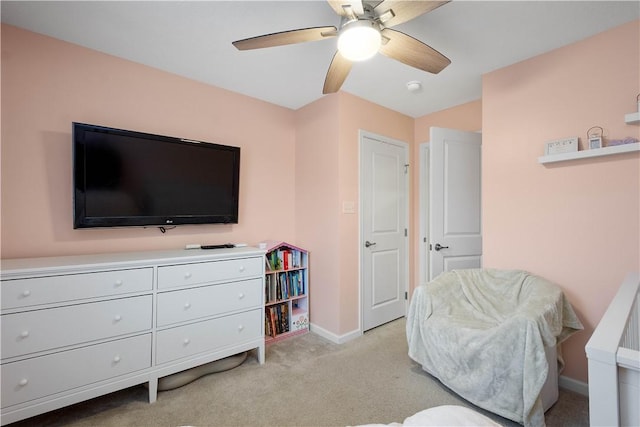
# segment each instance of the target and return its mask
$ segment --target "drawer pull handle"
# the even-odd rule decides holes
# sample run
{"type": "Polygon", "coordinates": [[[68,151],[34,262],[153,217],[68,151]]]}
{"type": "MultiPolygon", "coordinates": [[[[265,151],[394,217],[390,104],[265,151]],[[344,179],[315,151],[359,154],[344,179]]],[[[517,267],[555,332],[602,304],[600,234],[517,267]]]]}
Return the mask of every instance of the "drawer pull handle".
{"type": "Polygon", "coordinates": [[[29,290],[25,290],[22,292],[22,296],[25,297],[27,297],[31,295],[31,291],[29,290]]]}
{"type": "Polygon", "coordinates": [[[183,341],[183,343],[185,346],[189,344],[190,343],[190,339],[189,338],[185,338],[183,341]]]}
{"type": "Polygon", "coordinates": [[[119,279],[115,281],[115,286],[118,287],[122,285],[123,283],[124,282],[120,279],[119,279]]]}
{"type": "Polygon", "coordinates": [[[24,378],[19,381],[19,385],[22,387],[26,386],[28,383],[28,379],[24,378]]]}
{"type": "Polygon", "coordinates": [[[187,309],[189,309],[191,307],[191,303],[188,302],[184,304],[184,308],[187,309]]]}
{"type": "Polygon", "coordinates": [[[121,361],[121,357],[118,355],[117,355],[113,358],[113,362],[116,364],[120,362],[121,361]]]}
{"type": "Polygon", "coordinates": [[[239,325],[238,327],[238,331],[242,331],[244,330],[244,326],[243,325],[239,325]]]}
{"type": "Polygon", "coordinates": [[[25,330],[21,332],[20,336],[21,338],[25,338],[29,337],[30,333],[28,330],[25,330]]]}
{"type": "Polygon", "coordinates": [[[192,273],[188,272],[187,273],[186,272],[184,276],[186,280],[187,279],[188,279],[192,277],[192,273]]]}
{"type": "Polygon", "coordinates": [[[241,292],[240,292],[238,296],[240,298],[238,299],[243,299],[245,296],[245,294],[241,292]]]}
{"type": "Polygon", "coordinates": [[[239,269],[240,272],[244,272],[245,271],[245,267],[244,266],[240,266],[239,269]]]}
{"type": "Polygon", "coordinates": [[[122,320],[122,316],[118,314],[114,316],[114,322],[118,322],[122,320]]]}

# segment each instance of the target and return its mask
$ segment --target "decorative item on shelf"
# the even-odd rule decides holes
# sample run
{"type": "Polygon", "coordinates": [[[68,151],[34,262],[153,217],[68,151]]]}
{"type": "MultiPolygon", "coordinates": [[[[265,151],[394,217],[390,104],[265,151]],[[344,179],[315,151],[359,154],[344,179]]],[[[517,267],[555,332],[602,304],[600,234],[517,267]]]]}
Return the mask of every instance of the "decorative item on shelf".
{"type": "Polygon", "coordinates": [[[607,145],[608,146],[616,146],[630,144],[636,143],[640,142],[637,138],[631,137],[627,137],[623,139],[616,139],[608,140],[607,145]]]}
{"type": "Polygon", "coordinates": [[[578,137],[570,137],[546,142],[545,147],[545,155],[550,155],[571,152],[578,152],[578,137]]]}
{"type": "Polygon", "coordinates": [[[301,330],[308,330],[309,328],[309,321],[306,311],[305,313],[299,314],[295,316],[297,320],[292,319],[292,330],[296,331],[301,330]]]}
{"type": "Polygon", "coordinates": [[[603,147],[603,135],[604,131],[602,127],[598,126],[594,126],[588,129],[587,134],[589,144],[588,145],[589,149],[598,149],[603,147]]]}

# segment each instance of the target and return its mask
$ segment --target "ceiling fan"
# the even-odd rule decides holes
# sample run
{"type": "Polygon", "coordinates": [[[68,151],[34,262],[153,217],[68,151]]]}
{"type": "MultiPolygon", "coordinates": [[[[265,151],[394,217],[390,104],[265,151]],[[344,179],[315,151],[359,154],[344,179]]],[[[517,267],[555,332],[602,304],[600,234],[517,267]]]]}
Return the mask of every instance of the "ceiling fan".
{"type": "Polygon", "coordinates": [[[286,45],[338,37],[338,48],[329,67],[324,83],[323,94],[333,93],[338,91],[351,70],[353,62],[367,59],[379,53],[413,67],[436,74],[452,62],[439,52],[411,36],[390,28],[415,18],[451,1],[403,1],[387,0],[379,1],[357,0],[353,1],[339,0],[327,0],[330,5],[341,18],[339,30],[334,26],[304,28],[258,36],[232,42],[238,50],[247,50],[286,45]]]}

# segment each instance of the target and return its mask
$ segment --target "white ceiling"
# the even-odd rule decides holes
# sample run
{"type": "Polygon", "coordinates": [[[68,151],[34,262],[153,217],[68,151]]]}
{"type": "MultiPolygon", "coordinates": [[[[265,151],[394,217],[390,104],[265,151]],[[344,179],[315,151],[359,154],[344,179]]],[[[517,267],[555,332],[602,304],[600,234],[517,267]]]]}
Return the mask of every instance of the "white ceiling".
{"type": "MultiPolygon", "coordinates": [[[[340,21],[326,1],[3,1],[1,5],[1,18],[3,22],[57,38],[296,110],[321,97],[325,75],[335,50],[335,39],[249,51],[237,51],[231,41],[263,34],[308,27],[333,25],[337,27],[340,21]]],[[[421,40],[451,59],[452,64],[435,76],[379,55],[366,62],[356,63],[341,90],[413,117],[417,117],[480,98],[482,74],[577,41],[640,17],[640,1],[454,1],[395,28],[421,40]],[[419,80],[424,87],[414,94],[406,90],[406,82],[419,80]]]]}

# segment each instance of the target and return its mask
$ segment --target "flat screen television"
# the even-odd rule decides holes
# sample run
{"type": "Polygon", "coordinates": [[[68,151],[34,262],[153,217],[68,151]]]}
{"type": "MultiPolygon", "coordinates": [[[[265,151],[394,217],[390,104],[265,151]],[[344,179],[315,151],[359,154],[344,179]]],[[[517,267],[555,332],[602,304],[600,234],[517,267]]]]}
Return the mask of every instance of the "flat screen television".
{"type": "Polygon", "coordinates": [[[163,227],[184,224],[238,223],[240,148],[229,146],[74,122],[72,132],[73,146],[74,228],[137,226],[156,226],[163,227]]]}

